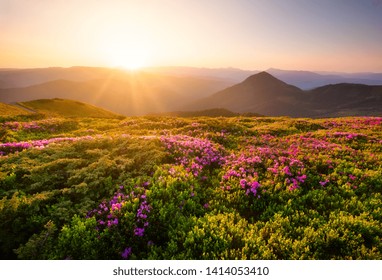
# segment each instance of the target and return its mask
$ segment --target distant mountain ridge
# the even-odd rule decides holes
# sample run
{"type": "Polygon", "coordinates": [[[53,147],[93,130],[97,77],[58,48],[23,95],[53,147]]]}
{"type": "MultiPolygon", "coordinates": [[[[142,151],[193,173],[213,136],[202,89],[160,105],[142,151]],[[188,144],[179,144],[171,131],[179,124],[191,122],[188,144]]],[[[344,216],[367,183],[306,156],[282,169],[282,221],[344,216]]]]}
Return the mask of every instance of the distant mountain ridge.
{"type": "Polygon", "coordinates": [[[242,82],[218,92],[209,97],[200,100],[189,106],[188,109],[206,109],[220,107],[239,113],[254,112],[264,115],[273,116],[313,117],[356,115],[382,115],[382,86],[372,86],[356,84],[342,84],[328,85],[308,91],[304,91],[297,87],[288,84],[274,77],[266,72],[261,72],[247,78],[242,82]]]}
{"type": "Polygon", "coordinates": [[[318,73],[309,71],[283,70],[271,68],[266,71],[277,78],[289,84],[295,85],[302,89],[306,90],[315,88],[330,84],[347,83],[352,83],[372,85],[382,85],[382,73],[330,73],[322,72],[318,73]]]}
{"type": "MultiPolygon", "coordinates": [[[[97,79],[104,79],[110,77],[122,79],[130,73],[127,70],[102,67],[90,67],[76,66],[67,68],[58,67],[29,69],[0,69],[0,88],[17,88],[35,85],[55,80],[86,81],[97,79]]],[[[311,89],[329,84],[346,83],[358,83],[370,85],[382,85],[382,73],[372,73],[366,72],[354,73],[332,72],[318,72],[294,70],[284,70],[271,68],[266,71],[275,77],[287,83],[298,87],[305,90],[311,89]]],[[[192,77],[200,79],[213,80],[217,82],[225,83],[225,86],[233,85],[242,81],[246,78],[260,72],[259,70],[245,70],[234,68],[204,68],[171,66],[173,67],[145,67],[141,71],[157,75],[188,78],[192,77]]]]}
{"type": "Polygon", "coordinates": [[[229,83],[213,80],[191,77],[175,77],[144,73],[137,73],[133,74],[116,72],[96,79],[77,81],[60,79],[46,82],[41,84],[18,88],[8,88],[0,89],[0,102],[10,103],[14,102],[29,101],[37,99],[42,99],[59,98],[76,100],[88,103],[120,114],[129,115],[141,115],[155,112],[172,111],[177,109],[188,102],[190,102],[206,96],[226,87],[229,83]]]}
{"type": "MultiPolygon", "coordinates": [[[[226,109],[236,113],[251,113],[270,116],[314,117],[381,114],[381,86],[373,85],[364,85],[356,83],[334,83],[344,78],[338,75],[323,75],[307,71],[290,71],[269,69],[279,75],[284,75],[284,81],[267,72],[247,71],[232,68],[216,69],[184,67],[173,67],[149,69],[139,72],[132,72],[116,69],[89,67],[73,67],[68,68],[22,69],[0,69],[0,102],[8,103],[57,98],[76,100],[94,105],[119,114],[128,115],[141,115],[167,112],[198,111],[220,108],[226,109]],[[302,89],[285,81],[289,78],[296,78],[299,82],[322,83],[324,78],[333,82],[313,89],[302,89]],[[240,76],[248,73],[252,74],[244,77],[238,84],[232,82],[240,76]],[[9,88],[5,85],[14,83],[18,87],[9,88]],[[234,78],[229,81],[225,79],[232,74],[234,78]]],[[[382,76],[377,73],[358,73],[359,77],[368,81],[367,77],[371,77],[377,81],[382,76]]]]}
{"type": "Polygon", "coordinates": [[[68,68],[56,67],[50,67],[48,68],[17,69],[3,69],[0,73],[0,88],[18,88],[32,86],[56,80],[84,81],[102,78],[117,75],[121,73],[121,71],[117,69],[111,69],[99,67],[72,67],[68,68]]]}

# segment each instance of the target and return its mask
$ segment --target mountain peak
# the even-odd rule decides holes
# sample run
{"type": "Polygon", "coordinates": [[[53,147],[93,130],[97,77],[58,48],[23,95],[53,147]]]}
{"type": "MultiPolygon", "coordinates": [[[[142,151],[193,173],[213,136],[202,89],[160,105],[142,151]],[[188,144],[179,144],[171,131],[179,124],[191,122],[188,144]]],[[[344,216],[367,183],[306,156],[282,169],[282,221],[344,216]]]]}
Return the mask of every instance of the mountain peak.
{"type": "Polygon", "coordinates": [[[262,78],[276,78],[270,74],[269,73],[265,71],[261,71],[261,72],[255,74],[248,77],[249,78],[253,77],[262,78]]]}
{"type": "Polygon", "coordinates": [[[242,82],[245,84],[251,84],[255,83],[258,84],[262,84],[266,85],[266,84],[270,85],[281,84],[285,85],[287,84],[278,79],[267,72],[265,71],[263,71],[256,74],[250,76],[242,82]]]}

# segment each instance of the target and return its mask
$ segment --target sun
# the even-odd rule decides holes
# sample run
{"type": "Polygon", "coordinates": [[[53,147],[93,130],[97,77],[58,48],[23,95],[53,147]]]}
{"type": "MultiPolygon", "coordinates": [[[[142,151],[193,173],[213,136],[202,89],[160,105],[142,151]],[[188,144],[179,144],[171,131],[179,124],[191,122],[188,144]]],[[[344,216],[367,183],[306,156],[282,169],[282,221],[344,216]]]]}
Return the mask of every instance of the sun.
{"type": "Polygon", "coordinates": [[[148,66],[149,62],[150,52],[148,49],[143,46],[125,45],[112,45],[107,48],[107,53],[106,55],[110,65],[113,67],[123,68],[129,70],[138,70],[141,68],[148,66]]]}
{"type": "Polygon", "coordinates": [[[127,49],[115,50],[111,56],[113,66],[125,68],[129,70],[139,70],[139,69],[148,65],[148,51],[144,49],[133,49],[125,48],[127,49]]]}

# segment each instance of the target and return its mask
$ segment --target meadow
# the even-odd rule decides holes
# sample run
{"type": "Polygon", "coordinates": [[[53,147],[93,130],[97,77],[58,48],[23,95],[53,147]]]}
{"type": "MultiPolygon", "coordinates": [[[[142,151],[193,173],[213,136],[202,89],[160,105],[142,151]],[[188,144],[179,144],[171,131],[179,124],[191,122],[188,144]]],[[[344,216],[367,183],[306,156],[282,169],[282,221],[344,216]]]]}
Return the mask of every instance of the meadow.
{"type": "Polygon", "coordinates": [[[0,250],[2,259],[240,259],[382,259],[382,117],[358,117],[323,119],[307,119],[235,116],[231,117],[172,117],[160,116],[101,118],[49,116],[43,114],[17,115],[0,118],[0,250]]]}

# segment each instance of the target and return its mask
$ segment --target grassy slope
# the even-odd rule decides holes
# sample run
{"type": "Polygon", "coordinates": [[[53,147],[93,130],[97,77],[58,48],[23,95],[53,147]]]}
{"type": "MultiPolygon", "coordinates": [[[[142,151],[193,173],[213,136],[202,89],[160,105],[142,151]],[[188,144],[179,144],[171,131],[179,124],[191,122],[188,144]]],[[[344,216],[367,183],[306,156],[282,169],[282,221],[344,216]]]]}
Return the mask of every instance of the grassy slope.
{"type": "Polygon", "coordinates": [[[0,103],[0,116],[3,117],[10,117],[20,115],[26,115],[31,114],[25,110],[22,109],[8,104],[2,103],[0,103]]]}
{"type": "Polygon", "coordinates": [[[85,117],[108,118],[115,118],[119,116],[112,112],[84,103],[76,101],[61,99],[43,99],[26,102],[21,102],[20,104],[26,107],[47,115],[59,116],[66,117],[85,117]]]}

